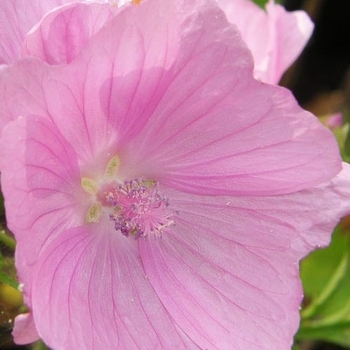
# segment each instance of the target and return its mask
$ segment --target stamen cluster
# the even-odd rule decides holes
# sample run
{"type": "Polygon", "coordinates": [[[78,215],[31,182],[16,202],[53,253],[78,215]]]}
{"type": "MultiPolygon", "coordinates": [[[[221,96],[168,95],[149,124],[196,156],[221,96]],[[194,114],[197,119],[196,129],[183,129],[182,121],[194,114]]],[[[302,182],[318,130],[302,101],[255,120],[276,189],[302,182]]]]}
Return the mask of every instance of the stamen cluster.
{"type": "Polygon", "coordinates": [[[115,230],[119,231],[125,236],[133,236],[136,238],[145,237],[151,233],[159,235],[163,228],[170,226],[174,223],[166,213],[165,209],[168,207],[168,199],[158,193],[158,182],[142,179],[132,179],[134,180],[126,181],[106,194],[106,199],[109,204],[114,207],[114,211],[110,216],[110,220],[114,221],[114,226],[115,230]]]}

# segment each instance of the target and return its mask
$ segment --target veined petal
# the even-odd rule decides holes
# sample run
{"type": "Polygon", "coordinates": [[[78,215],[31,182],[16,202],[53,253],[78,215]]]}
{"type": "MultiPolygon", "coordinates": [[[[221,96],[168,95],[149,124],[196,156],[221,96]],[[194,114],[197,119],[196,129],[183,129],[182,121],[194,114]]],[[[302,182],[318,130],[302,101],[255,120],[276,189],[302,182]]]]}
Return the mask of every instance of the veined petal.
{"type": "Polygon", "coordinates": [[[39,25],[26,36],[23,46],[22,55],[29,55],[37,57],[51,64],[57,64],[68,63],[75,58],[86,44],[93,34],[99,31],[106,23],[110,19],[115,15],[118,10],[118,6],[112,6],[108,3],[102,4],[97,3],[83,4],[77,4],[61,7],[45,16],[39,25]]]}
{"type": "Polygon", "coordinates": [[[16,253],[16,264],[20,282],[24,284],[24,293],[26,301],[30,301],[29,294],[33,268],[44,247],[68,227],[75,226],[84,221],[86,210],[79,200],[85,195],[80,187],[80,176],[76,157],[73,150],[52,123],[45,119],[32,117],[32,118],[21,118],[9,124],[5,129],[0,143],[1,161],[1,186],[4,194],[8,228],[14,233],[17,242],[16,253]]]}
{"type": "Polygon", "coordinates": [[[340,215],[349,212],[349,168],[329,183],[341,167],[335,139],[311,114],[301,110],[287,90],[254,81],[252,57],[236,28],[229,23],[213,0],[143,0],[139,6],[127,6],[91,37],[83,49],[67,64],[52,66],[35,58],[27,58],[2,71],[0,78],[1,114],[13,121],[5,130],[0,146],[1,170],[9,225],[18,239],[17,260],[20,281],[24,283],[25,300],[31,311],[39,335],[53,348],[122,349],[170,349],[175,348],[258,349],[289,348],[298,323],[298,307],[301,297],[297,263],[314,246],[327,242],[330,230],[340,215]],[[299,224],[297,215],[304,216],[299,224]]]}
{"type": "MultiPolygon", "coordinates": [[[[288,250],[286,245],[279,246],[279,242],[288,243],[286,239],[281,239],[271,247],[266,246],[260,251],[249,246],[236,241],[236,236],[244,235],[258,228],[258,223],[243,228],[235,224],[234,219],[243,213],[236,214],[229,222],[229,216],[234,210],[225,210],[225,205],[214,203],[204,205],[198,199],[194,212],[189,209],[195,202],[191,199],[181,209],[174,228],[159,240],[150,242],[141,242],[140,247],[141,256],[145,270],[157,294],[173,318],[200,347],[216,350],[227,349],[243,350],[274,349],[285,350],[290,349],[293,335],[298,325],[298,306],[301,300],[302,291],[299,284],[296,260],[287,256],[285,261],[282,253],[288,250]],[[213,222],[210,227],[207,222],[213,222]]],[[[273,240],[267,238],[264,225],[259,232],[267,242],[273,240]]]]}
{"type": "Polygon", "coordinates": [[[121,9],[116,18],[108,22],[89,42],[79,57],[68,66],[51,67],[39,62],[23,61],[0,76],[1,96],[4,107],[2,111],[4,123],[20,115],[37,114],[46,115],[56,123],[62,133],[72,145],[80,158],[86,163],[91,163],[103,156],[108,157],[112,145],[115,150],[118,145],[124,144],[138,133],[149,119],[162,95],[168,80],[166,71],[174,61],[178,45],[177,30],[177,12],[174,4],[156,0],[143,3],[139,6],[132,6],[121,9]],[[40,113],[33,113],[33,109],[40,109],[40,113]],[[15,100],[21,103],[11,103],[15,100]],[[11,106],[9,111],[6,106],[11,106]]]}
{"type": "Polygon", "coordinates": [[[197,349],[196,345],[176,326],[155,293],[143,269],[138,253],[137,241],[128,239],[119,234],[109,234],[110,226],[89,225],[68,230],[49,246],[39,261],[34,283],[32,301],[35,322],[40,335],[48,345],[58,349],[175,349],[197,349]]]}
{"type": "Polygon", "coordinates": [[[11,63],[20,58],[21,46],[28,31],[36,24],[37,24],[46,13],[54,8],[71,2],[71,0],[47,0],[43,1],[37,0],[30,1],[26,0],[13,0],[9,1],[0,1],[0,64],[6,63],[7,64],[11,63]]]}
{"type": "Polygon", "coordinates": [[[169,190],[170,206],[177,213],[174,226],[158,240],[140,241],[140,252],[144,268],[156,292],[172,317],[201,348],[220,349],[273,349],[286,350],[290,348],[299,323],[298,306],[303,298],[298,273],[298,260],[314,248],[329,242],[331,230],[342,215],[350,211],[350,168],[347,164],[342,173],[331,182],[316,188],[289,195],[265,197],[209,197],[193,196],[169,190]]]}
{"type": "Polygon", "coordinates": [[[48,115],[75,149],[79,158],[86,164],[93,164],[118,152],[121,157],[121,173],[124,177],[139,176],[160,179],[166,184],[188,192],[206,194],[258,195],[290,193],[328,180],[340,170],[340,159],[336,143],[330,132],[320,125],[314,117],[300,109],[291,94],[281,88],[261,84],[252,79],[252,60],[236,29],[225,20],[224,15],[214,3],[207,1],[172,3],[155,0],[124,8],[103,28],[93,36],[81,54],[68,66],[48,67],[42,63],[22,62],[1,76],[5,117],[31,114],[48,115]],[[157,30],[160,23],[165,30],[157,30]]]}
{"type": "Polygon", "coordinates": [[[254,72],[256,78],[268,83],[277,84],[285,70],[292,64],[299,55],[309,39],[313,30],[313,25],[307,14],[303,11],[287,12],[281,5],[275,4],[273,0],[269,1],[266,7],[266,12],[249,0],[219,0],[218,4],[224,11],[229,21],[238,27],[244,40],[254,56],[255,66],[254,72]]]}
{"type": "MultiPolygon", "coordinates": [[[[78,70],[82,73],[80,77],[83,87],[79,86],[75,95],[84,109],[87,128],[89,128],[91,148],[95,152],[100,148],[101,138],[114,140],[114,148],[118,149],[139,133],[151,117],[155,108],[163,94],[169,80],[168,71],[175,59],[178,48],[178,36],[177,29],[178,14],[174,2],[166,2],[159,0],[142,2],[140,6],[132,6],[121,9],[117,16],[107,23],[105,27],[91,39],[82,54],[71,68],[71,72],[78,70]],[[92,127],[92,122],[96,120],[96,115],[104,121],[104,129],[92,127]],[[96,100],[89,98],[96,95],[96,100]],[[80,96],[83,89],[84,95],[80,96]]],[[[65,74],[68,88],[74,85],[74,75],[65,74]]],[[[61,123],[60,127],[65,133],[67,125],[61,123]]]]}
{"type": "Polygon", "coordinates": [[[216,195],[269,195],[293,192],[327,181],[341,170],[341,162],[337,144],[331,133],[313,116],[300,108],[291,93],[281,87],[266,85],[252,78],[252,60],[236,29],[226,21],[222,13],[209,5],[199,8],[180,29],[181,38],[179,50],[173,68],[174,72],[161,100],[149,121],[142,130],[122,151],[121,156],[127,159],[129,169],[123,169],[128,176],[135,171],[160,180],[167,185],[192,193],[216,195]]]}
{"type": "Polygon", "coordinates": [[[11,121],[16,120],[19,116],[26,117],[30,115],[45,117],[50,118],[42,82],[48,74],[48,67],[42,65],[36,60],[31,58],[26,60],[17,62],[10,66],[3,69],[0,75],[0,102],[1,106],[0,111],[0,134],[5,126],[11,121]]]}

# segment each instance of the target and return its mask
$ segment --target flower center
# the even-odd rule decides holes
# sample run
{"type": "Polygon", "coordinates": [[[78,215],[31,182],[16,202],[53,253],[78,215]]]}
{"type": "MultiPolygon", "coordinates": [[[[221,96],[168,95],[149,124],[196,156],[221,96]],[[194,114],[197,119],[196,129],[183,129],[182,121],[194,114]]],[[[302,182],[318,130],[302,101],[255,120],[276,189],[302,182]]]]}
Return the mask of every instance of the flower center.
{"type": "Polygon", "coordinates": [[[113,221],[115,230],[120,231],[123,235],[128,236],[132,235],[136,238],[148,236],[150,233],[159,235],[164,228],[169,226],[174,223],[170,216],[166,214],[166,209],[168,205],[168,199],[159,194],[157,182],[143,179],[135,179],[130,181],[126,181],[113,191],[109,191],[106,197],[108,202],[113,206],[113,212],[109,216],[111,221],[113,221]]]}
{"type": "Polygon", "coordinates": [[[173,215],[168,213],[168,199],[160,194],[158,182],[142,178],[138,178],[127,181],[119,182],[115,179],[120,162],[116,155],[109,163],[102,181],[98,182],[92,179],[86,178],[82,178],[81,183],[84,191],[94,196],[94,202],[90,207],[87,214],[86,219],[88,223],[98,223],[104,212],[108,212],[109,220],[113,222],[115,230],[127,237],[132,236],[137,239],[151,235],[160,236],[163,230],[170,226],[174,225],[173,215]]]}

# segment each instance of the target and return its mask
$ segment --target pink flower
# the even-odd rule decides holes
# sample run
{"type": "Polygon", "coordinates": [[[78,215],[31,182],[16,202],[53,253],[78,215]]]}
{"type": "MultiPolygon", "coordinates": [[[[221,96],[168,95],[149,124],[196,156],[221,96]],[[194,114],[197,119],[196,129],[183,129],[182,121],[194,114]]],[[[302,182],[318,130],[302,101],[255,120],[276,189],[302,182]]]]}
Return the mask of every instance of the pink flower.
{"type": "Polygon", "coordinates": [[[342,127],[343,123],[343,116],[341,112],[338,112],[328,116],[324,121],[325,125],[329,127],[332,130],[342,127]]]}
{"type": "Polygon", "coordinates": [[[285,71],[296,59],[299,55],[312,34],[313,24],[305,12],[301,11],[288,12],[280,5],[274,3],[274,0],[270,0],[266,6],[266,12],[250,0],[218,0],[218,3],[225,12],[229,21],[237,26],[240,31],[243,38],[252,52],[254,58],[255,64],[254,74],[256,78],[268,83],[277,84],[285,71]]]}
{"type": "MultiPolygon", "coordinates": [[[[334,137],[311,114],[302,110],[287,90],[253,80],[253,59],[236,29],[212,0],[145,0],[138,6],[125,6],[87,40],[76,42],[83,47],[63,64],[49,65],[34,57],[27,57],[11,66],[0,77],[1,118],[13,119],[4,129],[0,145],[1,177],[9,226],[17,238],[16,264],[30,313],[17,318],[14,333],[17,343],[33,341],[39,335],[52,349],[289,349],[299,322],[298,308],[302,297],[297,262],[314,248],[328,243],[332,229],[342,215],[349,212],[349,166],[342,167],[334,137]]],[[[51,27],[53,37],[60,37],[59,28],[72,34],[81,30],[75,25],[105,12],[109,5],[75,4],[47,17],[28,45],[31,55],[59,61],[62,55],[42,32],[51,27]],[[77,21],[67,21],[68,11],[75,11],[77,21]]],[[[67,42],[66,58],[74,47],[67,42]]]]}

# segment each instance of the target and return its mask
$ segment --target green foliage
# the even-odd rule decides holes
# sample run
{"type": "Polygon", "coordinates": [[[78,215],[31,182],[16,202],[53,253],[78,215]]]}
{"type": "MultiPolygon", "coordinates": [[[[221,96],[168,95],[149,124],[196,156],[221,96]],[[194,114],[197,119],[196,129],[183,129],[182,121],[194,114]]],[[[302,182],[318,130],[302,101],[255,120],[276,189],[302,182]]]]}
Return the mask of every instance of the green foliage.
{"type": "Polygon", "coordinates": [[[15,240],[13,239],[8,231],[4,229],[0,229],[0,286],[2,282],[3,283],[8,285],[16,289],[18,288],[18,283],[15,278],[16,273],[15,271],[13,254],[16,246],[15,240]]]}
{"type": "Polygon", "coordinates": [[[9,235],[8,231],[4,229],[0,229],[0,248],[7,248],[12,251],[14,251],[16,246],[16,243],[14,239],[9,235]]]}
{"type": "Polygon", "coordinates": [[[253,0],[253,2],[254,2],[261,7],[264,8],[266,3],[267,3],[268,0],[253,0]]]}
{"type": "Polygon", "coordinates": [[[18,283],[15,279],[16,271],[15,273],[14,261],[13,257],[8,257],[3,255],[0,250],[0,284],[4,283],[16,289],[18,288],[18,283]]]}
{"type": "Polygon", "coordinates": [[[19,284],[18,283],[16,280],[7,275],[7,274],[0,271],[0,283],[4,283],[16,289],[17,289],[19,284]]]}
{"type": "MultiPolygon", "coordinates": [[[[269,1],[267,0],[251,0],[261,7],[264,8],[266,4],[269,1]]],[[[275,3],[281,3],[281,0],[275,0],[275,3]]]]}
{"type": "Polygon", "coordinates": [[[301,264],[301,275],[303,283],[305,296],[304,304],[301,313],[301,324],[296,339],[301,340],[309,339],[322,340],[336,343],[350,348],[350,231],[344,228],[338,227],[333,236],[332,243],[328,248],[316,251],[310,254],[301,264]]]}

